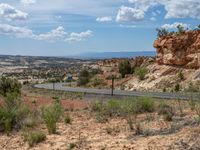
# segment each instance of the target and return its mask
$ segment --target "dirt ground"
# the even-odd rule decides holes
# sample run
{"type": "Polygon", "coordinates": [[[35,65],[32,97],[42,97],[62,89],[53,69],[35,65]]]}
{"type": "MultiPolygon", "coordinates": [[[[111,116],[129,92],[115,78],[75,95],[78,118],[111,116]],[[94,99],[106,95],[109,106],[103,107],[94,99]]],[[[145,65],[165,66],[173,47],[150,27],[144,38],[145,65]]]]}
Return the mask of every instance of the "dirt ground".
{"type": "MultiPolygon", "coordinates": [[[[72,124],[66,124],[63,122],[58,123],[58,133],[53,135],[49,135],[45,126],[46,125],[38,125],[37,128],[42,131],[47,135],[47,139],[44,142],[40,143],[34,147],[29,147],[27,143],[23,141],[22,135],[22,131],[13,133],[9,136],[1,133],[0,138],[0,149],[3,150],[51,150],[69,150],[72,144],[77,145],[72,149],[81,150],[186,150],[184,149],[192,150],[196,150],[200,149],[200,129],[199,124],[196,120],[197,117],[195,112],[190,110],[183,102],[184,107],[184,111],[182,116],[176,115],[172,122],[168,122],[164,120],[161,116],[156,113],[140,114],[138,117],[139,124],[140,122],[142,134],[137,135],[134,130],[130,130],[126,120],[122,118],[118,117],[114,118],[110,118],[108,122],[104,123],[98,123],[95,117],[95,114],[89,110],[89,102],[84,100],[77,99],[69,100],[63,99],[62,104],[65,109],[67,113],[69,113],[72,119],[72,124]]],[[[54,99],[44,96],[27,94],[23,97],[26,103],[29,107],[34,109],[51,103],[54,99]]],[[[176,102],[170,101],[173,106],[176,102]]]]}

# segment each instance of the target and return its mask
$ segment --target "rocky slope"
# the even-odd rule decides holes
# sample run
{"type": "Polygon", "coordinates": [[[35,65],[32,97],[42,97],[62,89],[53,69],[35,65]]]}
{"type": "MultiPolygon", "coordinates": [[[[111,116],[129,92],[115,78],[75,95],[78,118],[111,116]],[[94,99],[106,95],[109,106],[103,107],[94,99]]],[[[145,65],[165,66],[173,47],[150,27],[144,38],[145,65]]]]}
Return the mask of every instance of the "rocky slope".
{"type": "Polygon", "coordinates": [[[134,67],[145,67],[148,69],[148,73],[143,81],[139,80],[137,76],[133,74],[134,75],[127,75],[125,79],[120,79],[120,75],[118,71],[118,64],[124,59],[118,59],[106,60],[99,62],[97,66],[103,70],[103,74],[101,76],[102,79],[104,79],[108,86],[106,87],[110,87],[111,82],[108,77],[115,73],[117,77],[115,84],[116,89],[122,89],[134,91],[162,91],[164,90],[169,91],[173,91],[176,85],[179,84],[182,90],[187,89],[189,85],[193,84],[194,85],[198,85],[200,82],[200,30],[196,31],[188,31],[181,34],[176,33],[172,34],[156,39],[153,46],[157,49],[157,55],[155,59],[148,57],[140,57],[134,58],[129,60],[134,67]]]}
{"type": "Polygon", "coordinates": [[[174,34],[170,34],[170,35],[159,38],[154,42],[154,46],[157,50],[157,63],[160,65],[165,65],[180,66],[185,68],[196,69],[200,67],[200,30],[196,30],[198,31],[191,31],[185,32],[181,34],[176,33],[174,34]]]}

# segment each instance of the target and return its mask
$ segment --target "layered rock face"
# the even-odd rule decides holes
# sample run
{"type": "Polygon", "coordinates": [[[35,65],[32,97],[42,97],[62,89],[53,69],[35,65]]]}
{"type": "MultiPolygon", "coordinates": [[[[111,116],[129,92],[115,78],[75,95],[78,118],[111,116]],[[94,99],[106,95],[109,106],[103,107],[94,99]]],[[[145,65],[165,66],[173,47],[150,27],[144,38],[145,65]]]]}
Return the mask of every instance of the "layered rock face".
{"type": "Polygon", "coordinates": [[[200,30],[196,30],[198,31],[188,31],[184,33],[180,34],[173,34],[159,38],[154,42],[154,46],[157,50],[157,56],[156,60],[159,65],[165,65],[180,66],[185,68],[194,69],[200,68],[200,30]]]}

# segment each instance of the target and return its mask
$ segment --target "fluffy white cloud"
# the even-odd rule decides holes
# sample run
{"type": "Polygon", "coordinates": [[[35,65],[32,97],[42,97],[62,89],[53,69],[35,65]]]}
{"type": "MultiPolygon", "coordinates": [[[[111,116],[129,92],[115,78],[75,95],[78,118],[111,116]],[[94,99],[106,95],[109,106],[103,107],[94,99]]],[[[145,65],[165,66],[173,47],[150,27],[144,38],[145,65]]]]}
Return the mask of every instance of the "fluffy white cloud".
{"type": "Polygon", "coordinates": [[[157,1],[159,0],[127,0],[131,3],[134,4],[135,8],[140,9],[144,10],[142,11],[146,11],[151,7],[153,7],[157,5],[159,3],[157,1]]]}
{"type": "Polygon", "coordinates": [[[172,24],[165,24],[160,28],[166,28],[164,29],[170,30],[177,29],[177,28],[180,24],[183,28],[184,26],[184,30],[185,29],[189,28],[190,25],[184,23],[176,22],[172,24]]]}
{"type": "Polygon", "coordinates": [[[60,40],[63,40],[65,38],[66,34],[67,34],[62,26],[60,26],[55,29],[45,34],[41,34],[37,35],[34,36],[34,39],[39,40],[43,40],[47,41],[52,42],[60,40]]]}
{"type": "Polygon", "coordinates": [[[134,8],[139,9],[141,9],[146,12],[151,8],[157,6],[157,5],[161,5],[164,6],[165,9],[167,13],[166,13],[165,17],[166,19],[173,18],[189,18],[200,19],[200,1],[198,0],[127,0],[131,3],[134,4],[134,8]]]}
{"type": "Polygon", "coordinates": [[[66,40],[67,41],[69,42],[82,41],[86,40],[93,35],[93,32],[91,30],[87,30],[87,31],[79,33],[72,32],[66,40]]]}
{"type": "Polygon", "coordinates": [[[29,5],[37,3],[36,2],[36,0],[21,0],[20,2],[24,5],[29,5]]]}
{"type": "Polygon", "coordinates": [[[15,9],[14,7],[9,5],[9,4],[4,3],[0,3],[0,18],[8,20],[23,20],[27,18],[28,16],[28,14],[19,10],[15,9]]]}
{"type": "Polygon", "coordinates": [[[73,32],[68,36],[67,37],[67,32],[65,32],[65,29],[61,26],[57,27],[57,28],[50,31],[46,33],[40,34],[34,34],[32,30],[24,27],[19,27],[6,24],[0,24],[0,34],[5,35],[11,36],[19,38],[27,38],[37,40],[41,40],[50,42],[63,41],[74,42],[78,41],[82,41],[86,40],[93,35],[93,32],[89,30],[88,30],[84,32],[77,33],[73,32]]]}
{"type": "Polygon", "coordinates": [[[187,17],[191,18],[200,19],[200,1],[198,0],[169,0],[171,1],[167,1],[163,2],[163,6],[164,5],[167,12],[166,16],[164,17],[168,19],[169,18],[187,18],[187,17]]]}
{"type": "Polygon", "coordinates": [[[5,24],[0,24],[0,34],[8,35],[13,36],[24,38],[31,38],[33,37],[33,33],[32,30],[22,27],[17,27],[5,24]]]}
{"type": "Polygon", "coordinates": [[[104,16],[106,17],[99,17],[95,20],[98,22],[108,22],[112,21],[112,17],[108,16],[104,16]]]}
{"type": "Polygon", "coordinates": [[[116,19],[117,22],[133,22],[140,21],[144,19],[145,13],[142,9],[139,9],[128,7],[123,6],[119,9],[116,19]]]}

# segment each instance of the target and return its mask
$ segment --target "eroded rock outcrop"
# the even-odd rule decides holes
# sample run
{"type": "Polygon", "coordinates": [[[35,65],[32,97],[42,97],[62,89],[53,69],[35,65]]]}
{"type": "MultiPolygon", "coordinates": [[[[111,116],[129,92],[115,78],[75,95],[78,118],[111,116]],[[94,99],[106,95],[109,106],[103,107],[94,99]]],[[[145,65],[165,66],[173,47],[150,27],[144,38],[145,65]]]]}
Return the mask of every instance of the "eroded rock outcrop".
{"type": "Polygon", "coordinates": [[[154,46],[157,50],[157,56],[156,60],[159,65],[165,65],[180,66],[185,68],[194,69],[200,68],[200,30],[196,30],[198,31],[188,31],[184,33],[180,34],[173,34],[159,38],[154,42],[154,46]]]}

